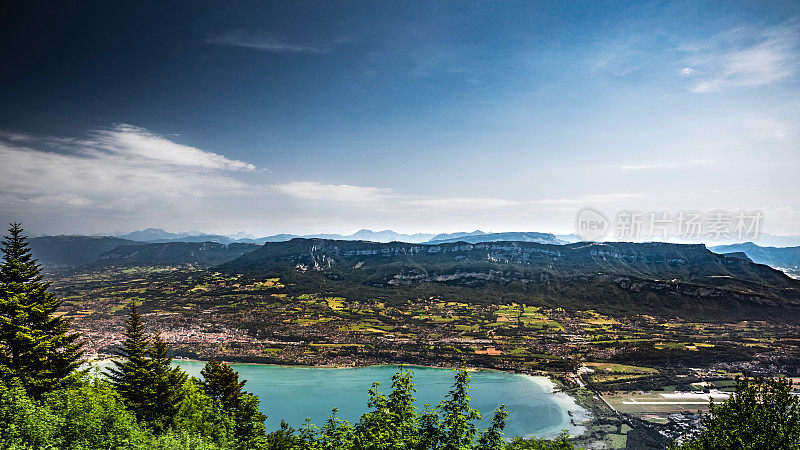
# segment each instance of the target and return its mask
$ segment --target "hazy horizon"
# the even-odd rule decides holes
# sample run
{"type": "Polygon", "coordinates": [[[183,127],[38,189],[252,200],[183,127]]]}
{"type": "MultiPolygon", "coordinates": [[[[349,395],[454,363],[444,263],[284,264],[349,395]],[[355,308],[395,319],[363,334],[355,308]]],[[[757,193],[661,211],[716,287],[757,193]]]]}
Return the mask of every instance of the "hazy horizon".
{"type": "MultiPolygon", "coordinates": [[[[550,234],[563,243],[586,241],[609,242],[661,242],[679,244],[704,244],[710,247],[740,244],[751,242],[762,247],[800,247],[800,235],[777,235],[769,233],[761,233],[757,236],[749,236],[739,239],[735,236],[719,237],[710,237],[704,236],[689,238],[676,235],[654,237],[622,238],[612,234],[596,239],[583,239],[577,232],[562,233],[538,230],[512,231],[480,230],[450,230],[438,232],[428,232],[406,233],[395,230],[373,230],[366,228],[351,231],[318,233],[298,233],[286,232],[266,235],[249,233],[245,230],[233,233],[218,233],[195,230],[165,230],[159,227],[149,227],[140,230],[120,231],[105,233],[84,234],[80,233],[66,233],[62,236],[117,237],[141,241],[167,242],[169,241],[180,242],[188,238],[195,238],[199,236],[221,236],[231,240],[222,242],[230,242],[256,240],[269,237],[285,235],[293,237],[308,238],[320,237],[330,239],[350,238],[360,233],[392,233],[400,237],[396,239],[357,237],[357,239],[372,240],[378,242],[389,242],[393,240],[409,243],[427,243],[438,235],[482,233],[486,235],[512,233],[537,233],[550,234]],[[129,235],[151,231],[158,231],[179,236],[142,238],[129,235]],[[403,240],[403,237],[414,238],[403,240]]],[[[43,234],[35,235],[26,232],[30,238],[59,235],[43,234]]],[[[200,242],[195,239],[190,242],[200,242]]]]}

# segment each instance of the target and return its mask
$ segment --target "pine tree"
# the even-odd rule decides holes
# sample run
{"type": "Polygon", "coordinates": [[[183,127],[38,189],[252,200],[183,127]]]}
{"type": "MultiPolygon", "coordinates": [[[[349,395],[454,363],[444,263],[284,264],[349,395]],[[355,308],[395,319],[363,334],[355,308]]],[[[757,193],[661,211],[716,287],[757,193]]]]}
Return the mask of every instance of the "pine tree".
{"type": "Polygon", "coordinates": [[[236,425],[234,432],[240,448],[253,448],[258,441],[264,437],[264,421],[268,418],[259,411],[259,398],[242,390],[247,380],[239,381],[239,374],[229,365],[212,359],[208,361],[201,371],[203,378],[200,382],[203,391],[211,398],[220,402],[222,409],[233,417],[236,425]]]}
{"type": "Polygon", "coordinates": [[[220,401],[225,409],[231,410],[239,406],[240,397],[242,394],[242,389],[247,380],[239,382],[239,374],[229,365],[212,359],[207,362],[205,366],[201,371],[203,379],[200,383],[204,391],[210,398],[220,401]]]}
{"type": "Polygon", "coordinates": [[[120,394],[125,398],[129,408],[135,413],[138,419],[146,423],[158,433],[162,432],[169,428],[185,397],[184,385],[188,378],[187,374],[178,368],[170,368],[171,359],[166,344],[158,333],[151,339],[145,334],[143,322],[135,303],[131,302],[129,306],[129,316],[126,322],[125,336],[121,348],[114,352],[123,360],[114,362],[114,366],[109,371],[108,376],[120,394]]]}
{"type": "Polygon", "coordinates": [[[70,321],[54,314],[61,304],[60,300],[46,290],[51,286],[43,280],[39,266],[33,258],[21,225],[13,222],[3,241],[3,260],[0,266],[0,380],[17,379],[31,396],[38,397],[59,387],[79,364],[82,343],[78,341],[79,334],[69,332],[70,321]]]}
{"type": "Polygon", "coordinates": [[[155,431],[163,431],[171,425],[174,418],[186,396],[184,385],[188,379],[188,375],[178,367],[172,368],[170,365],[172,361],[167,346],[158,332],[152,339],[152,345],[150,349],[152,388],[154,395],[150,402],[153,412],[151,420],[155,431]]]}
{"type": "Polygon", "coordinates": [[[148,356],[149,344],[141,317],[134,302],[130,302],[129,307],[129,316],[125,323],[126,327],[121,347],[113,352],[122,360],[115,360],[107,375],[117,390],[126,400],[129,408],[141,419],[148,409],[148,400],[154,393],[149,391],[150,385],[149,381],[152,363],[148,356]]]}
{"type": "Polygon", "coordinates": [[[443,416],[440,429],[442,436],[443,449],[450,450],[462,450],[470,447],[477,433],[476,421],[482,418],[481,413],[470,406],[469,390],[470,374],[462,365],[456,373],[453,387],[439,406],[443,416]]]}

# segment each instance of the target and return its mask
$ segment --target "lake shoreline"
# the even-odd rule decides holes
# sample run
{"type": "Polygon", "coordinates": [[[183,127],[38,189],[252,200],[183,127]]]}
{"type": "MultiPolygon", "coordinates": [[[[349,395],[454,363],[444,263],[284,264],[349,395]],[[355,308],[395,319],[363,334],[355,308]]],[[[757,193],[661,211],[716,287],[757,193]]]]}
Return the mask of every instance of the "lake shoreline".
{"type": "MultiPolygon", "coordinates": [[[[316,365],[283,363],[275,363],[255,361],[250,358],[235,358],[231,359],[223,358],[213,358],[203,359],[180,356],[174,356],[172,361],[182,361],[207,362],[211,359],[230,364],[236,364],[257,365],[281,367],[316,368],[341,369],[352,369],[377,366],[393,366],[416,367],[457,370],[460,367],[449,365],[440,365],[420,363],[384,362],[379,363],[343,365],[339,364],[320,364],[316,365]]],[[[550,375],[545,372],[531,372],[514,370],[510,368],[506,369],[490,367],[474,366],[467,366],[464,368],[471,372],[478,371],[493,371],[526,375],[539,376],[550,378],[550,375]]],[[[88,359],[84,362],[89,363],[118,359],[114,356],[97,355],[88,359]]]]}
{"type": "MultiPolygon", "coordinates": [[[[301,423],[307,415],[312,415],[312,423],[323,423],[332,407],[336,407],[342,419],[355,422],[366,409],[367,393],[372,382],[379,382],[384,393],[391,385],[391,378],[399,366],[386,364],[363,367],[284,366],[252,363],[234,365],[255,393],[266,395],[265,411],[271,411],[274,420],[286,418],[288,423],[301,423]],[[284,417],[297,409],[307,411],[300,417],[284,417]],[[347,392],[342,399],[325,405],[331,395],[342,395],[347,392]],[[355,411],[352,403],[357,398],[355,411]]],[[[586,431],[590,411],[578,404],[575,398],[556,389],[554,381],[546,377],[492,370],[477,369],[471,374],[470,393],[472,406],[483,413],[480,427],[488,426],[493,411],[503,403],[511,415],[507,430],[509,436],[540,437],[553,438],[565,429],[573,436],[582,436],[586,431]]],[[[425,404],[437,405],[452,387],[453,375],[449,368],[405,365],[412,372],[417,391],[415,395],[417,408],[425,404]]],[[[198,376],[205,362],[192,359],[178,359],[173,362],[191,375],[198,376]]]]}
{"type": "MultiPolygon", "coordinates": [[[[352,369],[387,366],[417,367],[433,369],[454,370],[458,370],[460,367],[449,365],[439,365],[419,363],[409,363],[387,362],[371,364],[355,365],[322,364],[318,365],[296,364],[287,364],[245,361],[249,358],[243,358],[243,360],[234,359],[214,358],[204,359],[175,356],[172,361],[188,361],[205,363],[212,359],[229,364],[268,366],[275,367],[298,368],[348,369],[352,369]]],[[[511,369],[500,369],[491,367],[473,366],[465,366],[464,368],[469,372],[487,371],[492,372],[499,372],[544,378],[549,380],[552,385],[550,391],[551,393],[562,392],[565,385],[551,373],[522,371],[511,369]]],[[[93,363],[113,360],[119,358],[112,356],[98,356],[84,361],[87,363],[93,363]]]]}
{"type": "MultiPolygon", "coordinates": [[[[583,435],[588,428],[589,422],[594,419],[590,405],[584,404],[580,399],[565,392],[563,383],[551,374],[529,373],[525,372],[482,367],[465,367],[470,373],[491,372],[522,376],[548,393],[552,399],[569,417],[569,431],[571,436],[575,437],[583,435]]],[[[267,367],[291,369],[307,369],[350,370],[370,368],[393,367],[403,367],[412,370],[416,368],[442,370],[457,370],[459,367],[438,365],[389,363],[360,365],[333,365],[271,364],[272,363],[228,361],[220,358],[220,361],[241,366],[267,367]]],[[[174,357],[173,364],[179,365],[184,362],[195,364],[203,364],[209,361],[196,358],[174,357]]],[[[93,364],[109,362],[117,358],[108,356],[94,358],[87,362],[93,364]]],[[[555,437],[563,428],[548,430],[538,434],[539,437],[555,437]]]]}

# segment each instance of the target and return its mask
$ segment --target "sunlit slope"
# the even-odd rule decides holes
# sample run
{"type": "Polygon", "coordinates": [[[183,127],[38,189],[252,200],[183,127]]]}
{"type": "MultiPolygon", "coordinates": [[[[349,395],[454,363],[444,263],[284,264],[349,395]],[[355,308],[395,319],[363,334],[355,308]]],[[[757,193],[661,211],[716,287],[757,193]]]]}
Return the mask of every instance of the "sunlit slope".
{"type": "Polygon", "coordinates": [[[454,243],[431,245],[398,243],[348,242],[317,239],[294,239],[287,242],[266,244],[257,250],[220,266],[221,270],[260,276],[279,276],[294,283],[298,288],[328,290],[342,295],[382,297],[390,301],[401,301],[429,295],[449,295],[490,302],[511,300],[549,302],[561,306],[596,307],[617,312],[644,313],[648,311],[682,315],[713,314],[709,317],[751,317],[772,316],[779,308],[787,316],[797,315],[800,296],[800,282],[791,279],[781,272],[746,259],[715,254],[701,245],[657,243],[584,243],[553,245],[526,242],[454,243]]]}

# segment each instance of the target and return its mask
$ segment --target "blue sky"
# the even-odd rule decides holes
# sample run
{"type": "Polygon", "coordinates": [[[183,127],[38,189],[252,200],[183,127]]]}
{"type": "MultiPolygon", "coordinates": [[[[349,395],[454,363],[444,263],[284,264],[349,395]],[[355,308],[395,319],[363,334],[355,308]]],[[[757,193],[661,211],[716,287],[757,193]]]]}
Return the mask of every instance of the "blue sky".
{"type": "Polygon", "coordinates": [[[10,11],[0,29],[0,158],[0,220],[22,220],[32,233],[104,233],[156,226],[172,230],[268,233],[351,232],[363,227],[411,232],[438,232],[476,229],[572,232],[576,211],[587,205],[605,211],[758,210],[764,212],[766,232],[800,235],[800,2],[324,2],[187,3],[118,5],[107,2],[10,11]]]}

